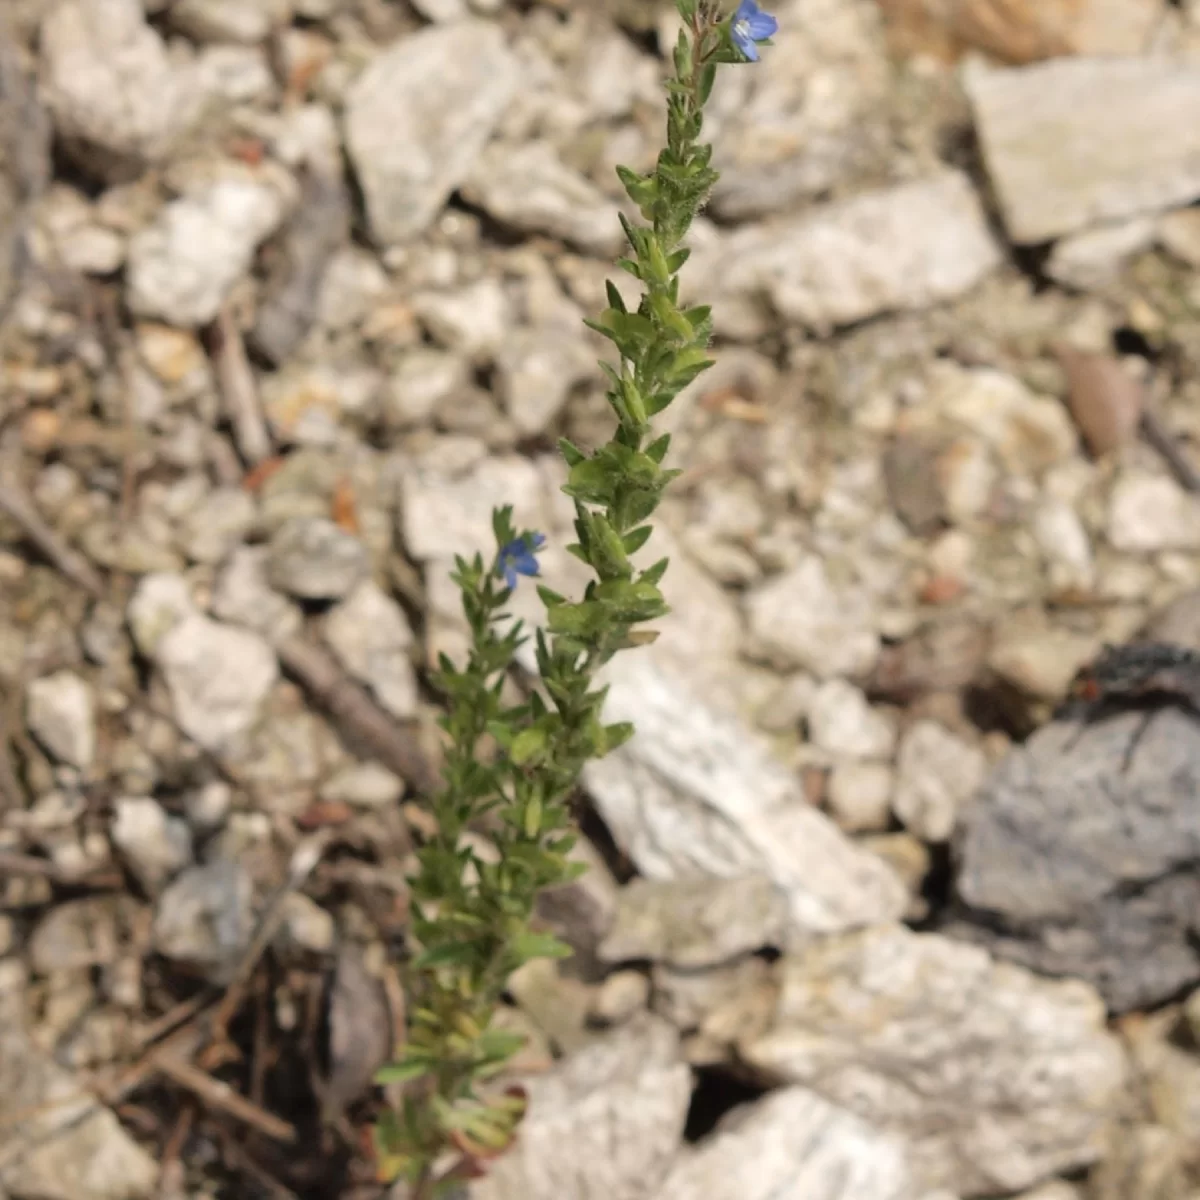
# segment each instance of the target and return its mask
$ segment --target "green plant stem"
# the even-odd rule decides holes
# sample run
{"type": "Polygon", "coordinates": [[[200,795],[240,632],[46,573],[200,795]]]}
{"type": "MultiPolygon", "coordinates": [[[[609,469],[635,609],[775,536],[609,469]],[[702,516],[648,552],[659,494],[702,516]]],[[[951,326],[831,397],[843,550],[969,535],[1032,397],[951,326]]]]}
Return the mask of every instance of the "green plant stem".
{"type": "Polygon", "coordinates": [[[420,951],[410,970],[414,1003],[407,1045],[379,1079],[404,1086],[404,1103],[382,1115],[375,1131],[380,1170],[408,1178],[412,1200],[434,1200],[449,1184],[470,1176],[510,1145],[525,1107],[520,1088],[488,1096],[484,1085],[503,1068],[522,1040],[489,1027],[512,971],[531,959],[570,951],[530,924],[540,890],[575,878],[582,870],[567,859],[573,840],[567,801],[585,762],[619,747],[632,733],[632,726],[601,723],[605,690],[592,688],[595,673],[620,650],[648,643],[655,635],[637,628],[669,611],[659,589],[666,560],[638,570],[631,559],[651,535],[650,519],[675,471],[663,469],[670,437],[653,437],[652,418],[709,365],[710,310],[679,307],[679,272],[689,253],[681,247],[696,213],[716,181],[710,147],[698,141],[717,63],[741,61],[715,0],[675,0],[686,24],[673,53],[675,75],[668,83],[667,143],[648,175],[618,167],[618,174],[647,224],[639,227],[622,218],[631,253],[618,264],[644,285],[638,308],[630,312],[615,286],[608,284],[608,307],[590,325],[617,347],[617,365],[602,363],[618,428],[609,442],[589,454],[564,441],[560,444],[569,469],[565,492],[574,499],[576,543],[568,547],[595,575],[578,602],[539,587],[547,612],[546,628],[536,633],[536,659],[542,685],[524,704],[506,708],[501,687],[525,635],[504,612],[517,575],[536,575],[540,535],[515,530],[507,507],[493,514],[497,553],[493,562],[457,560],[455,576],[472,638],[467,662],[461,670],[443,658],[437,681],[448,696],[445,786],[431,804],[437,831],[418,853],[419,871],[413,882],[413,930],[420,951]],[[495,856],[479,854],[463,836],[485,819],[495,856]],[[436,1163],[452,1149],[458,1159],[439,1176],[436,1163]]]}

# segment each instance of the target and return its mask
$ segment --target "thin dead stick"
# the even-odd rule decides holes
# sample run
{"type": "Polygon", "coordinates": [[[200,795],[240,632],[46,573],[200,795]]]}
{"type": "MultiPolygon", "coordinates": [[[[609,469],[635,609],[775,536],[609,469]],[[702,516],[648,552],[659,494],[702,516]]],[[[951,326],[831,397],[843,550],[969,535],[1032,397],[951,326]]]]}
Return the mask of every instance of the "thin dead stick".
{"type": "Polygon", "coordinates": [[[180,1156],[194,1125],[197,1108],[194,1104],[188,1104],[180,1112],[168,1137],[163,1149],[159,1165],[158,1195],[164,1200],[183,1191],[184,1174],[180,1156]]]}
{"type": "Polygon", "coordinates": [[[178,1055],[163,1051],[153,1057],[153,1066],[165,1076],[194,1094],[207,1106],[224,1112],[276,1141],[290,1143],[296,1141],[296,1130],[294,1126],[254,1104],[221,1080],[216,1079],[178,1055]]]}
{"type": "Polygon", "coordinates": [[[143,1028],[136,1032],[134,1040],[139,1050],[149,1047],[197,1016],[207,1007],[213,1007],[216,1002],[216,996],[210,992],[202,991],[195,996],[178,1004],[143,1028]]]}
{"type": "Polygon", "coordinates": [[[0,483],[0,509],[21,528],[22,532],[60,572],[94,597],[102,596],[103,585],[98,575],[87,561],[63,542],[59,536],[44,520],[27,497],[9,483],[0,483]]]}
{"type": "Polygon", "coordinates": [[[1181,486],[1190,493],[1200,493],[1200,473],[1184,453],[1177,440],[1153,410],[1147,407],[1141,416],[1141,431],[1146,440],[1163,458],[1181,486]]]}
{"type": "Polygon", "coordinates": [[[9,753],[10,738],[4,717],[0,714],[0,813],[5,809],[23,809],[25,803],[22,789],[15,773],[9,753]]]}
{"type": "Polygon", "coordinates": [[[209,343],[221,392],[239,453],[248,467],[267,459],[273,452],[272,440],[259,401],[256,382],[246,354],[242,337],[227,303],[222,308],[210,330],[209,343]]]}
{"type": "Polygon", "coordinates": [[[257,1163],[239,1143],[227,1136],[221,1136],[222,1147],[227,1159],[233,1166],[249,1175],[277,1200],[298,1200],[296,1194],[289,1189],[257,1163]]]}
{"type": "Polygon", "coordinates": [[[301,841],[292,854],[287,877],[269,898],[250,940],[235,969],[224,994],[213,1015],[211,1026],[212,1042],[219,1044],[224,1042],[228,1025],[241,1005],[245,989],[262,955],[278,929],[283,917],[283,905],[287,896],[301,887],[317,865],[331,837],[330,830],[323,830],[301,841]]]}
{"type": "Polygon", "coordinates": [[[345,731],[358,737],[379,760],[422,794],[428,795],[436,789],[438,781],[437,769],[414,732],[397,724],[359,686],[349,679],[331,655],[318,645],[298,634],[279,640],[275,647],[283,667],[304,686],[318,705],[326,710],[345,731]]]}

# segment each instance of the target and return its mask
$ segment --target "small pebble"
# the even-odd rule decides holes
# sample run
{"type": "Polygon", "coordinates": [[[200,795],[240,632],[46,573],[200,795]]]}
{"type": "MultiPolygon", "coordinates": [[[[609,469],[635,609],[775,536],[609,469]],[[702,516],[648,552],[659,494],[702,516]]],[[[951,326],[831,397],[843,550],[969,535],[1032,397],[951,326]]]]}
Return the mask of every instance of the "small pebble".
{"type": "Polygon", "coordinates": [[[285,522],[271,540],[266,563],[267,580],[279,591],[303,600],[331,600],[343,598],[366,576],[369,566],[367,551],[360,541],[327,518],[317,517],[294,517],[285,522]]]}

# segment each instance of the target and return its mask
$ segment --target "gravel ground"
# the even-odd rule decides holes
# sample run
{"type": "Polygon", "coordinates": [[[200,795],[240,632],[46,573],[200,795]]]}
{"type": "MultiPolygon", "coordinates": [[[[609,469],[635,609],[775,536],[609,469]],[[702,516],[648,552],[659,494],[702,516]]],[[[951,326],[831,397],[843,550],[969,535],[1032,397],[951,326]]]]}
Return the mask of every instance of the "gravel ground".
{"type": "MultiPolygon", "coordinates": [[[[1200,652],[1200,2],[1179,0],[779,0],[780,34],[760,65],[721,76],[706,125],[724,176],[694,231],[684,287],[714,308],[717,364],[665,413],[678,479],[646,556],[672,555],[660,641],[611,666],[609,712],[639,734],[583,778],[586,877],[543,898],[542,917],[577,953],[518,971],[500,1020],[530,1037],[515,1068],[533,1097],[521,1142],[471,1193],[472,1200],[985,1200],[1198,1200],[1200,1188],[1200,739],[1192,656],[1134,705],[1073,700],[1080,671],[1112,644],[1129,679],[1152,642],[1200,652]]],[[[542,568],[552,588],[578,587],[557,437],[592,445],[608,436],[598,341],[585,328],[619,248],[617,163],[645,168],[657,153],[674,6],[651,0],[8,0],[0,14],[0,1200],[378,1196],[358,1147],[379,1098],[369,1082],[403,1022],[407,883],[440,753],[429,667],[466,644],[450,570],[454,555],[488,547],[493,504],[549,535],[542,568]]]]}

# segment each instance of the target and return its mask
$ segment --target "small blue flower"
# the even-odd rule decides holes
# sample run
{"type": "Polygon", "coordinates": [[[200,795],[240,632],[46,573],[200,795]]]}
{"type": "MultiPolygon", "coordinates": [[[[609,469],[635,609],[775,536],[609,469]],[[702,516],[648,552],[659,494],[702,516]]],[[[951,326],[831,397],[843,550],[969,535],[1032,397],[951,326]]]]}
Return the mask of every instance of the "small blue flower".
{"type": "Polygon", "coordinates": [[[540,533],[532,533],[515,538],[500,549],[496,565],[496,573],[503,577],[507,588],[511,590],[516,588],[518,582],[517,575],[533,576],[539,575],[539,565],[535,556],[545,543],[545,537],[540,533]]]}
{"type": "Polygon", "coordinates": [[[760,59],[756,43],[763,41],[773,36],[778,28],[778,21],[768,13],[762,11],[755,0],[742,0],[733,16],[730,27],[731,41],[748,61],[756,62],[760,59]]]}

